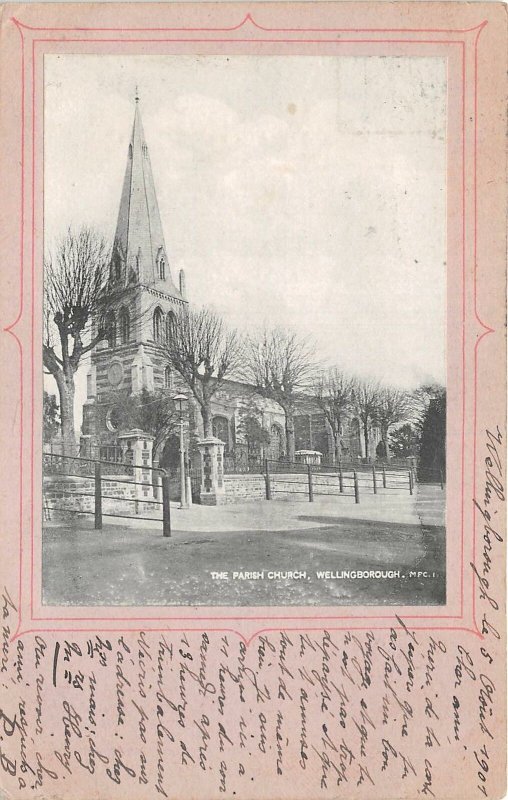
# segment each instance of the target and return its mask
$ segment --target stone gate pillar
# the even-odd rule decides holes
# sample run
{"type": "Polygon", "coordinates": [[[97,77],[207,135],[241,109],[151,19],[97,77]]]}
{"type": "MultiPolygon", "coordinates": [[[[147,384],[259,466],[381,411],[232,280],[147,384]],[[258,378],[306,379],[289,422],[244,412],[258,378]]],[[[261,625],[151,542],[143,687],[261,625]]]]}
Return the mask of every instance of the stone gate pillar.
{"type": "Polygon", "coordinates": [[[122,461],[133,464],[133,475],[135,483],[135,494],[138,499],[151,498],[153,493],[152,480],[153,482],[152,461],[152,453],[154,437],[145,433],[139,429],[134,429],[118,436],[119,443],[122,450],[122,461]]]}
{"type": "Polygon", "coordinates": [[[220,505],[225,503],[224,464],[223,458],[224,450],[224,442],[215,437],[211,436],[197,443],[201,457],[202,475],[200,491],[200,496],[201,504],[206,505],[220,505]]]}

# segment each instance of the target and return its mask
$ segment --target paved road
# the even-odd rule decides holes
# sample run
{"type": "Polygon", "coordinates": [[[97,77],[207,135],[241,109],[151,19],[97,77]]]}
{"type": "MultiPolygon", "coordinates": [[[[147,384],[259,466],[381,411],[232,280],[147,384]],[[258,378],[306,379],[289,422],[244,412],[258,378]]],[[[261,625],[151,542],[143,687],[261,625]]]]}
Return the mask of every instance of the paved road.
{"type": "MultiPolygon", "coordinates": [[[[48,604],[97,605],[255,605],[330,606],[364,604],[383,605],[440,604],[445,602],[445,531],[442,525],[422,523],[413,509],[405,508],[400,521],[364,519],[368,509],[351,506],[351,516],[345,516],[346,509],[332,504],[293,504],[274,503],[273,507],[287,505],[283,513],[285,529],[264,522],[260,529],[237,528],[243,512],[236,511],[236,529],[220,524],[220,513],[208,530],[176,530],[170,539],[163,539],[159,524],[151,528],[105,525],[102,533],[94,531],[90,518],[80,518],[73,523],[47,528],[43,537],[43,570],[44,602],[48,604]],[[387,578],[318,577],[319,572],[343,572],[348,571],[399,571],[400,577],[387,578]],[[213,579],[212,572],[228,572],[228,580],[213,579]],[[288,572],[306,573],[303,578],[283,577],[288,572]],[[244,573],[263,573],[263,578],[247,578],[244,573]],[[233,572],[243,573],[244,578],[233,578],[233,572]],[[283,574],[272,579],[268,574],[273,572],[283,574]],[[294,519],[295,525],[288,525],[289,518],[294,519]]],[[[206,510],[200,508],[196,518],[206,510]]]]}

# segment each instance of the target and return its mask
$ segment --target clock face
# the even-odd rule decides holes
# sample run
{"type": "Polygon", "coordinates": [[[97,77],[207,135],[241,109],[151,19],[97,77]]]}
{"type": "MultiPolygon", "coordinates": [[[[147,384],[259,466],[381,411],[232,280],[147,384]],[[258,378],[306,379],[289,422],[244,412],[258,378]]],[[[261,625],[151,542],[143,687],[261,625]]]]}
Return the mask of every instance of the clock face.
{"type": "Polygon", "coordinates": [[[115,361],[109,368],[108,373],[108,377],[109,383],[113,386],[118,386],[122,382],[123,374],[123,369],[121,364],[115,361]]]}

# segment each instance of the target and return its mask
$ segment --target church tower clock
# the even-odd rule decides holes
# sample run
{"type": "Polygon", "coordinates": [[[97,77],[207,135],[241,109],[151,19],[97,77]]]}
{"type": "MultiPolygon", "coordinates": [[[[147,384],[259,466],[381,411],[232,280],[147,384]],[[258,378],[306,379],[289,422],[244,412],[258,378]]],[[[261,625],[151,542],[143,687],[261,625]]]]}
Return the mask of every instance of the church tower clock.
{"type": "Polygon", "coordinates": [[[83,411],[83,434],[89,435],[94,444],[115,442],[118,433],[121,398],[146,389],[150,391],[172,390],[173,377],[164,355],[164,344],[170,329],[172,316],[186,306],[184,273],[180,270],[178,287],[174,284],[163,232],[148,149],[143,129],[138,96],[136,91],[134,120],[127,152],[127,161],[110,264],[110,280],[113,292],[122,298],[108,313],[103,322],[107,329],[107,338],[99,343],[92,353],[90,370],[87,377],[87,399],[83,411]]]}

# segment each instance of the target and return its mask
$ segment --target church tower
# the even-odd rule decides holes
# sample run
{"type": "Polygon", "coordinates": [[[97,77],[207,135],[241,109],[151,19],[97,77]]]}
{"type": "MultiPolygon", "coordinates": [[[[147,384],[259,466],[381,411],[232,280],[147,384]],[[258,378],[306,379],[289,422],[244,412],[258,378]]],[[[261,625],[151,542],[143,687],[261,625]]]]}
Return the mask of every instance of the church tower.
{"type": "Polygon", "coordinates": [[[143,129],[138,95],[136,91],[133,127],[127,150],[127,160],[110,265],[110,280],[113,293],[120,298],[103,321],[108,331],[107,339],[100,342],[92,352],[90,369],[87,380],[87,399],[83,411],[83,434],[89,435],[95,444],[114,442],[118,432],[119,406],[126,395],[136,394],[145,389],[152,391],[173,390],[173,377],[164,355],[164,344],[170,328],[172,316],[186,306],[184,273],[180,271],[178,288],[173,280],[159,210],[148,149],[143,129]]]}

